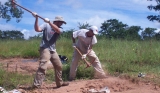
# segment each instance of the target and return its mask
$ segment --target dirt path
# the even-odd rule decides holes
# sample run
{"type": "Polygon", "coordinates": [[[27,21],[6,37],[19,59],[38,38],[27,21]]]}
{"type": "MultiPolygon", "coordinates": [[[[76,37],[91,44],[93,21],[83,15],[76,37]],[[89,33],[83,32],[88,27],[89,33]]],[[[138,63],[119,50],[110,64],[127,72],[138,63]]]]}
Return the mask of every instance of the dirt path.
{"type": "MultiPolygon", "coordinates": [[[[51,84],[46,84],[44,83],[41,89],[29,90],[25,90],[25,93],[86,93],[91,89],[99,90],[105,87],[108,87],[110,91],[110,93],[160,93],[160,87],[149,82],[141,82],[140,79],[134,79],[128,78],[128,79],[116,77],[109,76],[109,77],[105,79],[101,79],[85,80],[78,80],[70,82],[70,84],[71,85],[59,88],[54,87],[56,86],[55,83],[51,84]]],[[[38,65],[38,63],[36,59],[35,60],[31,59],[27,59],[15,58],[13,59],[0,59],[0,63],[3,63],[5,67],[6,71],[8,68],[8,71],[16,71],[20,73],[29,74],[34,74],[37,69],[38,65]],[[8,67],[7,69],[7,65],[8,63],[8,67]]]]}

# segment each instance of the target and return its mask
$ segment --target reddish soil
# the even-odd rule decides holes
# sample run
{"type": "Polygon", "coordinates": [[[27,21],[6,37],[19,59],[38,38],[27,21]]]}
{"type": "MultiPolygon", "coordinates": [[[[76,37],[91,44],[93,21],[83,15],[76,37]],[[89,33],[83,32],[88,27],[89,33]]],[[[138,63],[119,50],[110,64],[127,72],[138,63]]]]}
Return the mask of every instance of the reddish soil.
{"type": "MultiPolygon", "coordinates": [[[[24,89],[24,88],[28,86],[23,86],[23,89],[20,89],[24,93],[89,93],[87,92],[91,89],[99,90],[105,87],[108,87],[110,91],[110,93],[160,93],[160,87],[157,85],[153,83],[148,81],[148,82],[141,81],[142,78],[131,78],[126,76],[120,77],[107,76],[109,77],[105,79],[101,79],[83,80],[78,80],[70,82],[69,86],[62,87],[60,88],[56,88],[55,82],[54,82],[51,84],[44,83],[41,89],[37,89],[31,90],[24,89]]],[[[35,74],[36,71],[38,67],[38,62],[36,59],[34,63],[33,60],[33,59],[11,58],[13,59],[0,59],[0,63],[3,63],[4,68],[9,71],[17,71],[18,73],[29,74],[35,74]]],[[[144,76],[143,80],[145,78],[144,76]]],[[[52,68],[51,66],[50,68],[52,68]]]]}

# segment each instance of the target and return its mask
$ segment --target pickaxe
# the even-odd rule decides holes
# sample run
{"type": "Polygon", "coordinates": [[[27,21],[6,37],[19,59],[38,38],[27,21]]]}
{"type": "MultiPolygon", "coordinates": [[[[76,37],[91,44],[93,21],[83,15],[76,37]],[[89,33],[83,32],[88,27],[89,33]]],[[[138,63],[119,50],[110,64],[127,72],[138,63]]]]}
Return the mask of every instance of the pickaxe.
{"type": "MultiPolygon", "coordinates": [[[[85,59],[83,59],[87,65],[86,68],[90,67],[92,65],[85,59]]],[[[82,54],[78,48],[75,47],[77,46],[73,46],[81,56],[82,58],[82,54]]]]}
{"type": "MultiPolygon", "coordinates": [[[[13,0],[11,0],[13,8],[14,6],[16,5],[23,9],[31,13],[33,13],[33,12],[25,8],[18,4],[13,0]],[[14,4],[15,4],[15,5],[14,5],[14,4]]],[[[44,20],[46,20],[44,18],[38,15],[37,14],[38,17],[44,20]]]]}

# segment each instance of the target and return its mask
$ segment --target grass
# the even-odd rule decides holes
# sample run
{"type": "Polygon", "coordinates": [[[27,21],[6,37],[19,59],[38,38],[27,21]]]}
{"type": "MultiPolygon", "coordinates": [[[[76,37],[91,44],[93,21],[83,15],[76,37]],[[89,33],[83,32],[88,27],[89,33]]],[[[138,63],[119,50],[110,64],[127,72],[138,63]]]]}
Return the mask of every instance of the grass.
{"type": "MultiPolygon", "coordinates": [[[[158,41],[153,40],[147,41],[137,41],[117,40],[99,39],[98,42],[93,48],[100,60],[103,68],[108,74],[118,76],[116,75],[120,75],[127,74],[128,75],[136,78],[139,72],[145,73],[147,76],[151,76],[155,78],[152,78],[146,77],[152,81],[160,84],[160,79],[159,81],[160,73],[160,67],[159,69],[160,63],[159,64],[160,56],[160,42],[158,41]]],[[[39,49],[40,39],[36,39],[34,40],[22,41],[18,41],[12,40],[14,41],[9,41],[5,40],[5,41],[1,40],[0,43],[0,57],[3,58],[17,57],[30,58],[39,58],[39,54],[38,49],[39,49]]],[[[72,46],[72,42],[71,39],[63,38],[59,39],[56,44],[57,52],[62,55],[66,55],[69,59],[68,63],[64,65],[63,66],[63,80],[67,80],[69,75],[70,63],[72,59],[73,50],[72,46]]],[[[81,65],[78,67],[77,74],[77,79],[92,79],[93,77],[93,68],[85,69],[85,65],[80,62],[81,65]]],[[[15,77],[15,79],[8,79],[7,81],[7,78],[0,79],[1,84],[5,83],[6,81],[11,83],[11,86],[13,82],[15,86],[20,83],[16,83],[18,79],[16,79],[16,74],[13,74],[13,77],[15,77]]],[[[50,82],[54,80],[54,75],[53,71],[54,70],[50,71],[51,70],[47,71],[47,78],[50,82]]],[[[4,74],[4,75],[8,73],[4,71],[0,72],[0,75],[4,74]]],[[[23,82],[18,81],[22,84],[23,82]]],[[[24,76],[19,76],[22,77],[24,76]]]]}
{"type": "Polygon", "coordinates": [[[8,72],[3,69],[2,70],[2,65],[0,65],[0,86],[6,89],[13,89],[20,85],[32,84],[33,78],[33,76],[27,75],[17,74],[19,73],[13,72],[8,72]]]}

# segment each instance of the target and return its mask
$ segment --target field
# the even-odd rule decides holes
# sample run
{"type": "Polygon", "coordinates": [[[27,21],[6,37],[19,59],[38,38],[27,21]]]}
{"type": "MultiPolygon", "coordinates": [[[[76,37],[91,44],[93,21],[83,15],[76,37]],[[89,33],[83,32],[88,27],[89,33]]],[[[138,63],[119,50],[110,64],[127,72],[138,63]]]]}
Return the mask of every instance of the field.
{"type": "MultiPolygon", "coordinates": [[[[34,75],[37,69],[38,65],[38,56],[39,58],[38,49],[40,41],[38,38],[37,40],[23,41],[0,41],[0,54],[1,60],[0,58],[1,67],[0,78],[0,86],[1,86],[9,90],[16,88],[21,89],[27,93],[87,93],[88,90],[93,88],[94,89],[99,90],[104,87],[108,87],[112,93],[159,93],[160,89],[159,71],[160,71],[159,65],[160,53],[160,42],[152,40],[148,41],[132,41],[112,40],[100,39],[97,45],[95,45],[93,49],[94,49],[101,62],[103,68],[106,72],[109,78],[103,79],[92,79],[93,70],[92,68],[84,69],[86,65],[82,62],[80,62],[77,74],[77,78],[76,81],[70,82],[70,85],[66,87],[62,87],[58,89],[55,88],[55,86],[52,66],[49,66],[46,77],[47,80],[43,83],[42,89],[30,90],[26,88],[32,85],[34,75]],[[137,77],[140,72],[146,75],[143,77],[137,77]]],[[[57,43],[57,52],[62,55],[66,55],[69,59],[68,63],[64,64],[63,77],[64,80],[67,81],[69,65],[72,57],[73,50],[71,40],[61,38],[57,43]]]]}

